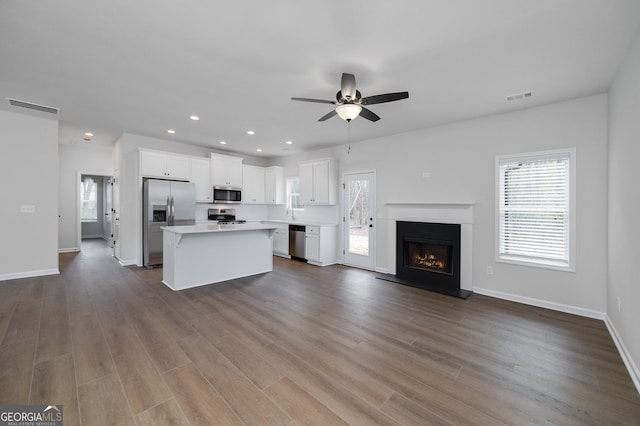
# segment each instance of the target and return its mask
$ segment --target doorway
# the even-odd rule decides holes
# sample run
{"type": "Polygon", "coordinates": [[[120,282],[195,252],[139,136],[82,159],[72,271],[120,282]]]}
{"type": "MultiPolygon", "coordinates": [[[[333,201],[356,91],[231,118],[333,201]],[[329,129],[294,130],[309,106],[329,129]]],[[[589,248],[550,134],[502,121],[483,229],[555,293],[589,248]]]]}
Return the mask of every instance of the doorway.
{"type": "Polygon", "coordinates": [[[375,270],[375,220],[376,216],[375,183],[375,171],[358,173],[345,173],[344,178],[344,195],[343,210],[344,236],[343,240],[344,254],[344,264],[370,270],[375,270]]]}
{"type": "Polygon", "coordinates": [[[78,246],[82,251],[82,244],[86,241],[90,241],[103,240],[111,249],[113,246],[113,207],[113,176],[84,173],[78,173],[78,225],[77,230],[78,246]]]}

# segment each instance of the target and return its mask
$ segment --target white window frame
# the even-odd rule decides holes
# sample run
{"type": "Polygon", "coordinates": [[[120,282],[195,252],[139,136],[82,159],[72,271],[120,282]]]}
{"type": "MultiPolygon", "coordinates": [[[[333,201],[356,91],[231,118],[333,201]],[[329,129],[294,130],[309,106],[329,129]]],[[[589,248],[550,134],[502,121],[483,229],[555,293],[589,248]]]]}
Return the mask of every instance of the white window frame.
{"type": "Polygon", "coordinates": [[[81,195],[80,208],[80,218],[82,223],[98,223],[99,212],[97,211],[98,205],[98,186],[97,182],[93,176],[83,176],[81,180],[80,191],[81,195]],[[85,181],[89,179],[92,181],[95,188],[95,198],[96,210],[96,217],[87,218],[81,217],[84,210],[84,206],[86,202],[93,201],[90,199],[84,199],[84,189],[85,181]]]}
{"type": "MultiPolygon", "coordinates": [[[[292,208],[292,195],[297,195],[299,200],[300,193],[292,193],[291,188],[293,181],[297,180],[299,185],[300,178],[297,176],[293,176],[286,179],[286,207],[289,212],[292,208]]],[[[304,205],[300,206],[302,207],[296,207],[292,209],[295,211],[304,211],[304,205]]]]}
{"type": "Polygon", "coordinates": [[[576,201],[576,148],[563,149],[495,156],[495,181],[496,185],[495,202],[495,261],[505,263],[571,272],[576,272],[576,231],[576,201]],[[504,254],[500,253],[502,231],[501,226],[501,187],[502,183],[500,169],[501,163],[515,161],[524,162],[547,158],[557,158],[563,155],[569,155],[569,186],[568,241],[568,262],[558,261],[557,260],[504,254]]]}

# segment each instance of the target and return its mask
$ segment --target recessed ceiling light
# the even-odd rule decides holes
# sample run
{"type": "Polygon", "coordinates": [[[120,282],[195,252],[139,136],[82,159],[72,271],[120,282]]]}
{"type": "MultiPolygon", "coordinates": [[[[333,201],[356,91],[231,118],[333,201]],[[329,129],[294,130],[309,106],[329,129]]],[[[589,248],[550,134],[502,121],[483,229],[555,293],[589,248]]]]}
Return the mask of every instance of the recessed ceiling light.
{"type": "Polygon", "coordinates": [[[252,130],[248,130],[247,133],[249,135],[253,135],[256,133],[252,130]]]}
{"type": "Polygon", "coordinates": [[[94,134],[90,132],[86,132],[84,135],[88,137],[93,137],[94,135],[94,134]]]}
{"type": "Polygon", "coordinates": [[[220,144],[225,145],[228,143],[225,141],[220,141],[220,144]]]}
{"type": "Polygon", "coordinates": [[[199,117],[195,115],[191,115],[189,118],[194,121],[197,121],[201,119],[199,117]]]}
{"type": "Polygon", "coordinates": [[[292,145],[293,143],[293,142],[289,140],[287,141],[286,142],[287,145],[292,145]]]}
{"type": "Polygon", "coordinates": [[[171,134],[175,134],[176,132],[176,131],[172,129],[169,129],[168,128],[167,133],[171,134]]]}
{"type": "Polygon", "coordinates": [[[258,152],[262,152],[262,149],[261,148],[257,148],[256,151],[258,152]]]}

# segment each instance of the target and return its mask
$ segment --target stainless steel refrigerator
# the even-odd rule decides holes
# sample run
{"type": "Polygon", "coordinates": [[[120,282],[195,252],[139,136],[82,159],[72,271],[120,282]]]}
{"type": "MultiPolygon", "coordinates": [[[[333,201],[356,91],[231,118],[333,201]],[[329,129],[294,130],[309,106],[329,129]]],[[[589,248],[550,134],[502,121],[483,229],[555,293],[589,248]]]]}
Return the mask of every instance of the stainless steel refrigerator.
{"type": "Polygon", "coordinates": [[[149,267],[163,265],[163,231],[160,227],[169,226],[195,225],[195,183],[152,179],[145,179],[143,183],[143,260],[144,266],[149,267]]]}

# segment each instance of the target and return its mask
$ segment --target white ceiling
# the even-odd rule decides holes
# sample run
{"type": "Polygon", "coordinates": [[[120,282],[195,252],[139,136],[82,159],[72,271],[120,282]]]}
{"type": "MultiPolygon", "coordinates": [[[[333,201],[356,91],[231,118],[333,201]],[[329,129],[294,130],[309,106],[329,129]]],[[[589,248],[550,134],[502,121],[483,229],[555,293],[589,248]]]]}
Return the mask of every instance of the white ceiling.
{"type": "Polygon", "coordinates": [[[323,1],[277,0],[272,1],[78,0],[36,1],[0,0],[0,109],[25,112],[6,103],[7,97],[60,108],[59,116],[65,139],[82,139],[83,128],[102,140],[127,132],[263,156],[285,155],[301,149],[346,143],[347,123],[336,117],[324,122],[316,121],[331,109],[331,105],[290,101],[291,96],[334,99],[343,72],[354,73],[362,96],[408,90],[410,99],[369,107],[382,118],[376,124],[359,117],[351,123],[351,141],[374,138],[461,120],[568,99],[606,91],[640,23],[640,0],[327,0],[323,1]],[[533,90],[533,98],[506,103],[505,95],[533,90]],[[197,123],[188,119],[192,113],[202,117],[197,123]],[[253,137],[246,134],[248,128],[257,132],[253,137]],[[174,136],[165,132],[170,128],[177,130],[174,136]]]}

